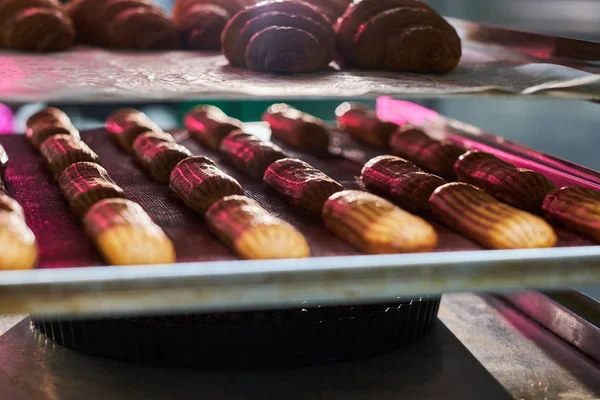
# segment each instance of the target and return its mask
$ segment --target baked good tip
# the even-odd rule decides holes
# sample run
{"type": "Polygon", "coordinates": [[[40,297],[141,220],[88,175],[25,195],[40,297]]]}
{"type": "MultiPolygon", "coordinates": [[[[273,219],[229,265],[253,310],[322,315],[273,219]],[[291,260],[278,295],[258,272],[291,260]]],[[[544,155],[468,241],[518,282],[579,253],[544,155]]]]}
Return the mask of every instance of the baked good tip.
{"type": "Polygon", "coordinates": [[[243,196],[228,196],[218,201],[211,206],[206,213],[206,221],[210,229],[216,235],[242,258],[247,259],[275,259],[304,258],[310,256],[310,248],[304,236],[292,225],[271,215],[255,201],[243,196]]]}
{"type": "Polygon", "coordinates": [[[336,110],[336,117],[338,125],[338,129],[349,134],[353,138],[361,142],[377,147],[388,147],[391,136],[398,130],[399,126],[391,122],[381,120],[374,111],[367,109],[360,104],[345,102],[340,105],[336,110]]]}
{"type": "Polygon", "coordinates": [[[503,203],[475,186],[464,183],[450,183],[436,189],[430,198],[431,208],[434,216],[450,228],[478,243],[488,248],[497,249],[544,248],[555,246],[558,238],[551,226],[541,218],[503,203]]]}
{"type": "Polygon", "coordinates": [[[271,187],[287,199],[294,205],[302,208],[315,215],[320,215],[324,204],[331,195],[337,192],[344,190],[344,187],[324,173],[314,168],[307,163],[297,159],[285,158],[272,163],[264,174],[264,181],[271,187]]]}
{"type": "Polygon", "coordinates": [[[171,192],[183,201],[187,206],[200,213],[204,214],[210,206],[220,199],[232,195],[243,195],[244,191],[238,181],[218,169],[214,162],[208,158],[201,156],[193,156],[185,159],[178,164],[171,173],[169,187],[171,192]]]}
{"type": "Polygon", "coordinates": [[[390,139],[390,146],[394,155],[404,158],[414,163],[428,172],[444,177],[454,177],[454,165],[458,159],[466,150],[460,146],[449,140],[437,140],[430,137],[421,129],[411,125],[405,125],[398,130],[390,139]]]}
{"type": "Polygon", "coordinates": [[[100,201],[90,208],[83,218],[83,223],[88,233],[93,239],[107,263],[114,265],[129,265],[133,266],[140,265],[174,263],[176,259],[174,245],[160,227],[153,222],[151,218],[140,205],[129,200],[112,198],[100,201]]]}
{"type": "Polygon", "coordinates": [[[221,142],[220,151],[225,160],[241,171],[256,179],[262,179],[266,170],[271,164],[280,159],[289,157],[284,151],[273,143],[264,141],[253,135],[237,131],[231,133],[221,142]]]}
{"type": "Polygon", "coordinates": [[[512,164],[504,161],[491,154],[475,150],[466,153],[459,158],[454,167],[455,172],[459,181],[469,183],[482,189],[489,194],[506,203],[518,208],[530,211],[539,211],[546,196],[556,188],[554,184],[540,173],[530,170],[518,168],[512,164]]]}
{"type": "Polygon", "coordinates": [[[238,12],[227,24],[222,34],[222,50],[231,65],[257,71],[292,73],[297,72],[312,72],[326,68],[335,57],[335,36],[329,20],[317,7],[299,0],[267,0],[238,12]]]}
{"type": "Polygon", "coordinates": [[[328,199],[323,208],[322,215],[325,225],[331,232],[360,250],[368,254],[384,254],[426,252],[433,250],[437,246],[438,236],[433,227],[423,219],[408,213],[388,201],[370,193],[359,191],[343,191],[334,194],[328,199]]]}
{"type": "Polygon", "coordinates": [[[197,106],[191,110],[185,115],[184,124],[187,129],[196,140],[204,147],[213,151],[218,151],[221,141],[231,132],[242,129],[242,125],[241,121],[232,118],[228,116],[220,109],[214,106],[197,106]]]}
{"type": "Polygon", "coordinates": [[[443,185],[448,182],[438,176],[426,173],[410,162],[399,157],[388,155],[382,155],[374,158],[367,162],[363,168],[361,174],[361,181],[367,190],[374,193],[391,199],[402,208],[412,212],[418,212],[430,210],[429,199],[431,195],[438,187],[443,185]]]}
{"type": "Polygon", "coordinates": [[[548,194],[543,202],[542,209],[546,217],[552,222],[557,222],[568,228],[580,233],[599,243],[600,243],[600,192],[590,189],[575,187],[563,187],[548,194]]]}
{"type": "Polygon", "coordinates": [[[330,140],[330,136],[329,129],[323,121],[309,114],[302,112],[295,108],[286,104],[281,103],[271,105],[263,115],[263,120],[269,124],[273,136],[278,139],[297,149],[321,153],[328,151],[330,140]]]}
{"type": "Polygon", "coordinates": [[[92,150],[83,141],[74,139],[71,135],[59,134],[50,137],[44,141],[40,147],[40,153],[46,161],[49,168],[57,180],[62,173],[68,166],[77,162],[88,162],[99,163],[99,156],[92,150]]]}
{"type": "Polygon", "coordinates": [[[366,69],[382,69],[422,73],[446,73],[455,69],[459,62],[462,54],[461,41],[455,29],[432,8],[425,3],[418,0],[357,0],[352,3],[338,20],[335,27],[338,53],[346,65],[366,69]]]}

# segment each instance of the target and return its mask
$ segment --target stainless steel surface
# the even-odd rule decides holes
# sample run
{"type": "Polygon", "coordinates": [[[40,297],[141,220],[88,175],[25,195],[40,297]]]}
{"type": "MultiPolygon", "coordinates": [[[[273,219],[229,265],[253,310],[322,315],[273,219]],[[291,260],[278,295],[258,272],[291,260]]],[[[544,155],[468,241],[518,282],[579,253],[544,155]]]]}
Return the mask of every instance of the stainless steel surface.
{"type": "Polygon", "coordinates": [[[395,399],[400,397],[408,399],[485,399],[508,398],[532,400],[572,399],[589,400],[600,398],[600,369],[572,348],[504,303],[493,298],[455,294],[444,296],[440,313],[440,322],[433,336],[409,348],[361,362],[283,371],[209,372],[151,367],[117,362],[75,353],[56,345],[31,331],[28,322],[24,321],[0,338],[0,352],[8,362],[0,363],[0,385],[6,398],[19,400],[90,399],[129,399],[196,398],[200,394],[205,398],[276,398],[395,399]]]}
{"type": "Polygon", "coordinates": [[[480,297],[472,294],[444,296],[440,310],[440,319],[480,362],[516,399],[535,400],[553,399],[588,400],[600,399],[600,364],[595,363],[553,334],[503,302],[491,296],[480,297]]]}
{"type": "MultiPolygon", "coordinates": [[[[515,293],[507,293],[501,297],[507,301],[520,311],[565,341],[586,354],[595,361],[600,362],[600,328],[584,318],[584,315],[579,315],[577,308],[569,309],[552,298],[540,293],[534,292],[519,292],[515,293]]],[[[600,303],[596,303],[594,309],[589,311],[594,313],[596,319],[600,318],[600,303]]],[[[588,298],[589,302],[594,302],[594,300],[588,298]]]]}

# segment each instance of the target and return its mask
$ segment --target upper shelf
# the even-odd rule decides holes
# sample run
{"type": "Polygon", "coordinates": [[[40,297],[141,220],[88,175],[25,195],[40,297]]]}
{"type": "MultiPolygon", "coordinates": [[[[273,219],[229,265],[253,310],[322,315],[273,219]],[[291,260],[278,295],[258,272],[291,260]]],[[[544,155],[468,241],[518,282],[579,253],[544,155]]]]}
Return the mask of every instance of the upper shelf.
{"type": "Polygon", "coordinates": [[[600,44],[518,32],[483,26],[458,20],[450,19],[463,38],[463,58],[457,70],[447,75],[422,75],[372,71],[341,70],[334,69],[316,74],[282,75],[255,73],[230,67],[222,56],[216,53],[180,52],[141,53],[108,51],[94,48],[80,47],[68,52],[46,55],[0,52],[0,102],[13,104],[35,102],[71,102],[84,103],[107,102],[150,102],[203,99],[243,99],[251,97],[274,98],[341,98],[420,95],[425,96],[493,92],[516,94],[537,94],[566,96],[592,100],[600,100],[600,67],[597,63],[600,58],[600,44]]]}

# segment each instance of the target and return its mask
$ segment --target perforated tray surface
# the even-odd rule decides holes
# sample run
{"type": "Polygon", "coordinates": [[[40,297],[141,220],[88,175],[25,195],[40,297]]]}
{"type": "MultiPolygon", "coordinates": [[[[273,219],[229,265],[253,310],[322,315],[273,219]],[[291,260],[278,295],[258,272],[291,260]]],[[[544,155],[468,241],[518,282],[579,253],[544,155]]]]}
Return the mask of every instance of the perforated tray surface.
{"type": "MultiPolygon", "coordinates": [[[[0,309],[9,312],[72,313],[144,311],[172,308],[200,308],[205,309],[270,307],[307,301],[342,303],[390,299],[397,295],[423,294],[451,290],[501,289],[526,285],[552,286],[557,284],[586,283],[599,279],[598,263],[600,250],[591,243],[575,234],[559,230],[559,248],[544,250],[484,251],[477,245],[428,218],[439,232],[440,244],[435,253],[412,255],[365,256],[326,230],[321,221],[292,206],[261,182],[255,181],[221,161],[219,156],[204,150],[180,131],[174,135],[193,152],[213,158],[222,169],[240,181],[247,194],[271,212],[295,225],[307,238],[312,250],[312,258],[304,260],[242,261],[209,232],[201,217],[169,194],[167,185],[155,182],[127,155],[112,142],[104,130],[82,132],[82,137],[100,157],[102,164],[131,200],[140,203],[175,243],[179,264],[159,267],[119,268],[105,266],[100,255],[72,213],[42,159],[21,135],[7,136],[1,140],[12,160],[7,171],[8,191],[24,206],[28,223],[38,238],[40,249],[39,271],[0,271],[0,309]]],[[[360,146],[341,135],[335,135],[331,155],[319,157],[286,149],[290,155],[300,158],[319,168],[350,189],[356,189],[363,162],[383,151],[360,146]]]]}

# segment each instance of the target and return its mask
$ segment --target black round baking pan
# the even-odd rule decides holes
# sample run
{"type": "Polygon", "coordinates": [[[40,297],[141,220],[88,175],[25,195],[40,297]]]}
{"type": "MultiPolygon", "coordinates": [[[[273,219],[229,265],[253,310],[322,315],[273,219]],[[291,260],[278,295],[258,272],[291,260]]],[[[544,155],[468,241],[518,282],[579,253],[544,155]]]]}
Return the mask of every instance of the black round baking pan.
{"type": "Polygon", "coordinates": [[[265,368],[303,366],[359,359],[386,352],[411,343],[426,336],[435,325],[441,298],[432,296],[386,304],[263,311],[196,314],[156,317],[61,320],[32,316],[33,326],[57,343],[79,352],[131,362],[171,366],[206,368],[265,368]]]}

